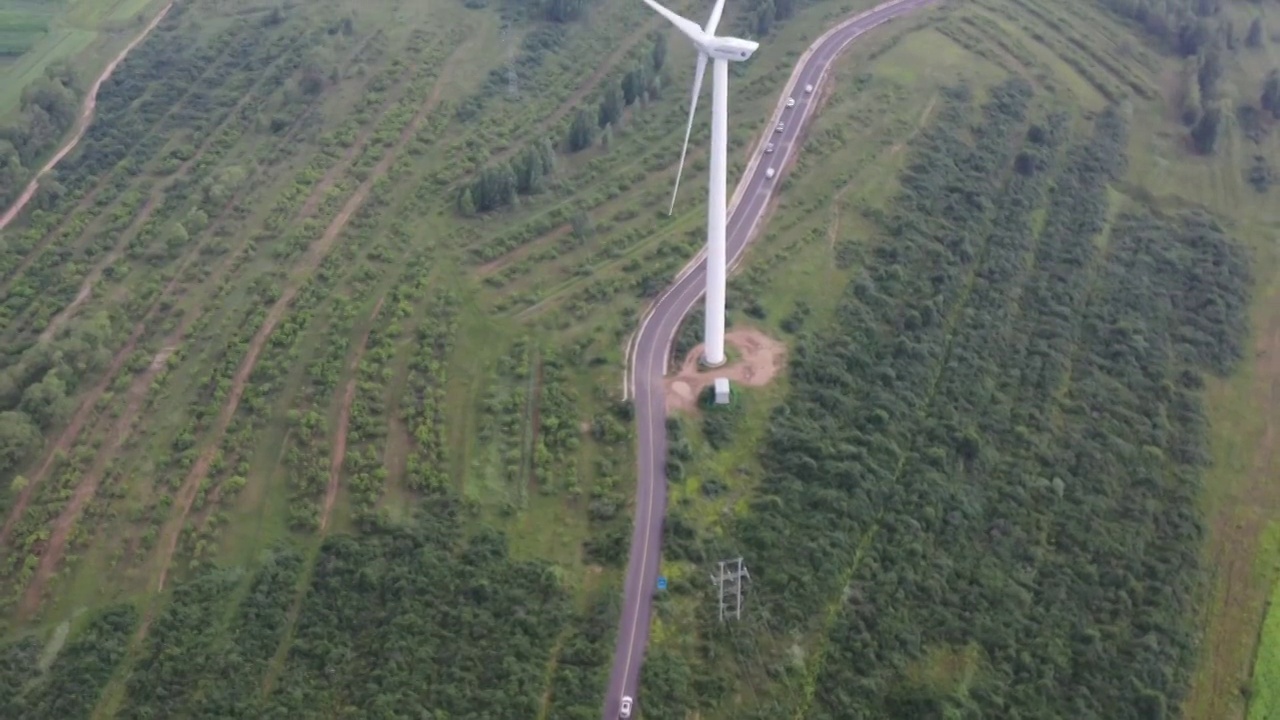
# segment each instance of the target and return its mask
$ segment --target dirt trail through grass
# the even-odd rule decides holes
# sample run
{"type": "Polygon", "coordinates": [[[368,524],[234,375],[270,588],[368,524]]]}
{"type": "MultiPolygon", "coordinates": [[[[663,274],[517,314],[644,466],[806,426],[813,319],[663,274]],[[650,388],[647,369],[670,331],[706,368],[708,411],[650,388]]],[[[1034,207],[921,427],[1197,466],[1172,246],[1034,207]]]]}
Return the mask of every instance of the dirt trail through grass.
{"type": "MultiPolygon", "coordinates": [[[[161,537],[156,591],[163,590],[182,527],[194,501],[196,492],[210,468],[246,388],[250,376],[267,342],[303,285],[328,254],[351,218],[363,204],[377,180],[386,175],[395,159],[406,143],[415,135],[422,123],[439,102],[443,83],[438,79],[433,91],[382,158],[346,203],[319,239],[308,250],[300,265],[295,269],[280,296],[270,309],[262,325],[251,340],[245,356],[232,381],[227,400],[214,425],[206,445],[179,489],[175,504],[177,511],[163,530],[161,537]]],[[[442,71],[441,80],[446,75],[455,53],[442,71]]]]}
{"type": "Polygon", "coordinates": [[[1252,396],[1263,417],[1260,432],[1244,443],[1254,451],[1238,482],[1211,515],[1206,566],[1211,572],[1207,614],[1198,668],[1182,710],[1185,718],[1197,719],[1231,720],[1245,717],[1248,701],[1242,691],[1251,682],[1253,660],[1272,587],[1256,566],[1268,524],[1273,521],[1273,509],[1280,506],[1280,489],[1272,475],[1280,442],[1280,426],[1275,409],[1280,406],[1280,320],[1272,316],[1256,333],[1252,396]]]}
{"type": "Polygon", "coordinates": [[[133,381],[126,395],[127,403],[124,411],[120,414],[92,464],[78,484],[66,506],[53,523],[49,540],[33,578],[23,595],[18,608],[19,621],[29,620],[39,606],[45,589],[65,554],[71,534],[89,502],[95,497],[110,462],[117,454],[129,436],[133,425],[139,415],[151,385],[176,348],[177,344],[166,344],[153,359],[147,369],[133,381]]]}
{"type": "Polygon", "coordinates": [[[319,530],[322,534],[326,531],[337,495],[341,473],[345,457],[351,409],[354,400],[359,378],[359,366],[364,354],[372,327],[385,300],[380,297],[373,310],[369,321],[370,327],[365,330],[355,348],[348,369],[350,376],[347,382],[342,397],[332,447],[329,476],[321,516],[319,530]]]}
{"type": "Polygon", "coordinates": [[[92,121],[98,94],[101,87],[127,55],[153,31],[173,7],[173,2],[169,2],[146,26],[104,69],[97,78],[87,94],[75,127],[75,133],[44,166],[29,183],[23,193],[0,218],[0,231],[4,230],[30,201],[38,188],[40,178],[54,168],[68,154],[75,148],[83,137],[92,121]]]}
{"type": "MultiPolygon", "coordinates": [[[[163,301],[176,300],[180,293],[179,281],[190,264],[200,256],[197,247],[189,253],[122,347],[113,358],[98,383],[85,394],[67,426],[47,451],[35,473],[28,477],[29,482],[20,494],[0,530],[0,549],[5,546],[18,520],[29,505],[33,493],[47,476],[59,454],[67,454],[78,439],[86,424],[92,418],[98,402],[113,382],[134,350],[155,310],[163,301]]],[[[204,307],[200,306],[187,314],[179,325],[166,339],[160,355],[168,356],[180,345],[187,331],[202,314],[204,307]]],[[[211,236],[223,225],[231,208],[241,202],[249,188],[246,180],[222,209],[217,219],[204,233],[211,236]]],[[[230,269],[238,266],[240,252],[229,255],[205,281],[205,285],[215,287],[230,269]]],[[[302,126],[305,116],[319,106],[318,99],[297,119],[284,136],[284,142],[288,142],[302,126]]],[[[359,57],[377,35],[371,36],[357,48],[352,57],[359,57]]],[[[361,146],[373,132],[372,126],[357,139],[356,145],[361,146]]],[[[318,183],[307,203],[319,196],[324,189],[318,183]]],[[[77,488],[73,493],[73,498],[81,491],[77,488]]],[[[295,222],[303,218],[295,217],[295,222]]],[[[390,100],[384,107],[390,106],[390,100]]]]}

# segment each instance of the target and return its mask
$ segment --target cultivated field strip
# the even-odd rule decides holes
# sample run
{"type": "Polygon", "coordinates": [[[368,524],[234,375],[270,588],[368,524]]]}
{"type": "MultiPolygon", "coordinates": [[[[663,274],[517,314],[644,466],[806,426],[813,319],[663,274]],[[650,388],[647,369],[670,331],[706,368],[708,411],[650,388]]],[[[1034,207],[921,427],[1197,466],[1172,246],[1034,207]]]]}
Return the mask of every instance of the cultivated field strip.
{"type": "MultiPolygon", "coordinates": [[[[93,402],[96,402],[96,397],[94,397],[92,392],[90,399],[81,408],[81,410],[77,411],[77,419],[86,411],[92,409],[93,402]]],[[[125,359],[127,359],[128,353],[127,351],[123,351],[116,354],[116,360],[112,367],[118,369],[119,363],[125,359]]],[[[8,530],[12,524],[12,517],[11,515],[9,521],[6,521],[6,529],[4,533],[0,533],[0,543],[3,543],[5,537],[8,537],[8,530]]],[[[68,439],[64,432],[63,441],[59,441],[59,445],[65,448],[65,442],[68,439]]],[[[114,374],[114,369],[113,372],[108,373],[109,377],[105,379],[107,383],[114,379],[109,376],[114,374]]],[[[170,281],[169,287],[172,291],[174,286],[174,281],[170,281]]],[[[128,349],[131,348],[132,344],[127,342],[124,347],[128,349]]],[[[72,425],[82,424],[82,419],[80,424],[73,421],[72,425]]],[[[74,439],[74,432],[70,438],[70,439],[74,439]]],[[[26,355],[22,357],[26,360],[26,355]]],[[[83,382],[83,378],[79,378],[83,382]]],[[[44,464],[42,464],[42,468],[44,468],[44,464]]]]}
{"type": "MultiPolygon", "coordinates": [[[[98,464],[103,466],[104,460],[114,453],[113,447],[118,450],[120,441],[127,434],[127,429],[132,423],[133,417],[137,415],[137,394],[130,393],[131,400],[127,403],[125,414],[114,423],[115,430],[112,434],[114,439],[99,457],[98,464]]],[[[160,350],[160,355],[151,362],[149,371],[138,378],[139,381],[152,378],[165,366],[168,355],[174,352],[176,343],[179,339],[171,336],[160,350]]],[[[182,320],[177,329],[177,335],[182,336],[181,331],[185,326],[189,326],[196,317],[196,313],[188,313],[182,320]]],[[[92,487],[91,478],[86,478],[86,482],[81,485],[81,493],[87,493],[91,497],[92,491],[83,489],[92,487]]],[[[69,515],[72,517],[83,508],[83,503],[75,504],[69,508],[69,515]]],[[[241,259],[234,256],[223,262],[224,267],[230,263],[238,265],[242,263],[241,259]]],[[[41,523],[31,523],[28,517],[27,524],[39,525],[41,523]]],[[[310,201],[313,209],[317,203],[310,201]]],[[[226,289],[225,282],[219,286],[226,289]]],[[[144,390],[153,389],[143,385],[144,390]]],[[[28,487],[28,491],[34,488],[33,485],[28,487]]],[[[48,557],[56,557],[55,553],[48,557]]],[[[136,385],[143,384],[137,381],[136,385]]]]}
{"type": "MultiPolygon", "coordinates": [[[[208,243],[215,243],[215,239],[235,234],[227,224],[245,220],[241,204],[248,193],[256,189],[261,176],[269,173],[257,173],[228,199],[207,230],[201,233],[195,246],[187,252],[178,270],[172,273],[163,290],[158,293],[151,292],[133,298],[144,302],[136,309],[144,313],[142,321],[136,326],[122,348],[115,355],[98,385],[87,393],[66,429],[61,433],[53,449],[48,452],[35,474],[29,478],[32,482],[19,497],[18,509],[11,512],[0,538],[1,545],[12,530],[12,523],[25,504],[33,488],[49,470],[58,450],[70,447],[85,423],[97,409],[97,402],[109,385],[117,381],[117,374],[126,362],[137,362],[131,355],[140,343],[153,315],[166,305],[160,316],[172,312],[182,316],[180,325],[161,345],[144,373],[135,382],[135,387],[141,382],[144,389],[149,387],[149,382],[163,367],[169,355],[173,353],[184,330],[200,313],[185,313],[172,307],[184,295],[190,293],[190,287],[179,283],[191,283],[194,279],[183,271],[196,260],[209,254],[208,243]]],[[[243,246],[229,258],[224,258],[219,270],[212,273],[204,271],[199,279],[217,280],[243,251],[243,246]]],[[[303,120],[308,108],[279,142],[287,145],[294,141],[297,124],[303,120]]],[[[367,41],[352,59],[360,57],[368,46],[367,41]]],[[[214,255],[225,254],[226,247],[215,251],[214,255]]]]}
{"type": "MultiPolygon", "coordinates": [[[[397,112],[398,107],[392,109],[386,118],[401,127],[398,140],[393,141],[373,167],[369,169],[367,177],[341,207],[321,236],[312,243],[290,274],[283,291],[271,306],[249,342],[244,358],[238,365],[227,393],[226,402],[210,432],[212,440],[198,456],[178,491],[176,521],[167,522],[160,539],[156,587],[162,590],[179,538],[179,534],[199,490],[219,452],[219,446],[235,415],[263,349],[278,325],[285,317],[304,283],[314,282],[314,273],[333,247],[351,217],[365,201],[374,185],[388,170],[398,149],[413,136],[438,99],[429,97],[415,113],[397,112]]],[[[362,169],[361,161],[356,163],[355,168],[362,169]]]]}
{"type": "MultiPolygon", "coordinates": [[[[289,408],[305,379],[304,366],[295,359],[320,351],[332,333],[349,334],[352,310],[375,298],[364,297],[364,291],[374,290],[367,282],[357,290],[343,285],[353,281],[350,275],[357,253],[367,249],[348,237],[323,261],[318,272],[305,284],[278,331],[272,335],[249,379],[246,400],[229,427],[221,452],[224,470],[212,479],[215,495],[233,468],[248,469],[245,463],[258,453],[282,454],[293,485],[307,486],[306,477],[319,477],[323,471],[327,450],[319,456],[298,454],[290,450],[292,443],[319,434],[332,441],[326,430],[332,414],[326,413],[323,427],[312,422],[289,433],[285,448],[258,446],[255,439],[272,412],[267,408],[278,408],[277,417],[289,408]],[[337,325],[326,326],[326,320],[337,321],[337,325]]],[[[360,207],[352,211],[350,202],[334,219],[343,223],[336,231],[332,225],[326,234],[350,236],[360,220],[376,216],[374,208],[389,188],[383,186],[390,159],[417,129],[437,100],[432,89],[442,68],[439,62],[427,62],[400,103],[407,106],[420,104],[424,95],[428,96],[394,144],[379,155],[378,165],[368,173],[360,207]],[[370,193],[371,183],[379,187],[370,193]]],[[[297,529],[316,529],[321,515],[305,501],[289,507],[294,516],[290,523],[297,529]]],[[[247,482],[260,484],[271,479],[250,474],[247,482]]],[[[382,258],[388,261],[397,256],[391,252],[382,258]]],[[[207,534],[200,539],[207,545],[210,538],[207,534]]],[[[388,118],[397,117],[395,111],[389,111],[388,118]]],[[[191,531],[203,525],[197,520],[191,531]]]]}
{"type": "Polygon", "coordinates": [[[91,185],[70,184],[88,191],[66,219],[40,238],[41,223],[32,224],[22,232],[12,248],[21,252],[25,244],[21,240],[39,238],[14,271],[5,273],[5,286],[0,287],[0,295],[7,293],[8,284],[23,274],[50,245],[60,246],[79,238],[91,219],[110,207],[111,191],[119,192],[137,175],[137,164],[149,161],[169,142],[169,137],[204,125],[211,100],[205,95],[207,87],[221,88],[228,78],[255,83],[255,75],[236,75],[264,60],[257,53],[265,51],[277,59],[309,39],[303,35],[292,38],[292,47],[281,49],[254,36],[246,49],[232,42],[250,23],[226,29],[207,44],[199,44],[196,53],[180,53],[179,48],[193,39],[165,22],[158,29],[159,33],[173,32],[173,36],[151,37],[123,62],[122,67],[102,88],[95,120],[78,151],[59,166],[58,175],[69,179],[81,177],[85,157],[97,155],[100,145],[109,143],[107,152],[124,153],[114,165],[94,164],[105,169],[91,185]],[[167,57],[178,53],[181,61],[151,83],[134,80],[135,68],[148,68],[153,61],[151,54],[167,57]],[[151,124],[121,138],[114,125],[137,115],[156,118],[151,124]],[[182,118],[181,110],[194,100],[201,105],[200,115],[182,118]],[[109,191],[105,203],[97,200],[104,190],[109,191]]]}
{"type": "MultiPolygon", "coordinates": [[[[163,231],[151,221],[153,216],[192,218],[197,211],[204,217],[203,225],[210,221],[200,202],[192,202],[180,207],[177,194],[168,192],[178,183],[191,184],[211,181],[211,172],[224,154],[238,143],[259,112],[253,105],[260,105],[281,86],[292,70],[277,66],[289,61],[288,53],[300,49],[309,37],[296,39],[282,54],[265,58],[267,66],[263,75],[246,75],[239,72],[255,66],[252,57],[230,74],[232,78],[248,78],[244,88],[230,87],[220,94],[240,97],[236,104],[218,116],[208,137],[163,183],[152,189],[146,201],[132,222],[105,257],[97,262],[84,280],[73,302],[57,314],[41,332],[39,342],[47,342],[89,296],[106,268],[116,263],[129,247],[130,259],[138,260],[141,253],[151,258],[172,253],[168,247],[145,246],[147,236],[155,237],[159,246],[163,231]],[[162,196],[166,205],[157,215],[157,206],[162,196]]],[[[216,222],[221,218],[215,215],[212,221],[216,222]]]]}

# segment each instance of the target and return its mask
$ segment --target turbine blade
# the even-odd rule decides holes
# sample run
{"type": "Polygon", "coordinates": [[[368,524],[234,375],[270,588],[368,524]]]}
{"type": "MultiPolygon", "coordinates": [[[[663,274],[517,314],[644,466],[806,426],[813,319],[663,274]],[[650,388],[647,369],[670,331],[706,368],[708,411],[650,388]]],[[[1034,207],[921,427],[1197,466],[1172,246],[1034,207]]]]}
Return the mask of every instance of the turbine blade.
{"type": "Polygon", "coordinates": [[[680,16],[654,0],[643,0],[646,4],[670,21],[673,25],[692,40],[696,42],[700,41],[704,33],[697,23],[680,16]]]}
{"type": "Polygon", "coordinates": [[[710,17],[705,27],[705,32],[709,35],[714,35],[720,21],[722,14],[725,0],[716,0],[710,17]]]}
{"type": "Polygon", "coordinates": [[[677,176],[669,210],[669,216],[673,213],[675,200],[677,195],[687,149],[702,83],[707,63],[707,57],[704,53],[698,52],[697,61],[688,122],[680,159],[677,176]]]}

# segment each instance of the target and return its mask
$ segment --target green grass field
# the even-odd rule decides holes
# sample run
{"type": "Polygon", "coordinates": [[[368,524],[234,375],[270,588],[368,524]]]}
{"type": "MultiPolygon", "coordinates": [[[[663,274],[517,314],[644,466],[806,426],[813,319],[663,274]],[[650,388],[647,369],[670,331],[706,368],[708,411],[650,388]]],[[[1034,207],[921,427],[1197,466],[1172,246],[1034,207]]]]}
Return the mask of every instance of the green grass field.
{"type": "MultiPolygon", "coordinates": [[[[398,592],[378,565],[344,586],[328,572],[369,551],[430,545],[432,534],[397,537],[419,514],[459,523],[439,532],[459,573],[476,579],[476,612],[500,615],[520,603],[483,588],[509,571],[546,596],[546,633],[529,635],[527,663],[539,678],[509,681],[531,699],[499,716],[553,718],[597,708],[611,646],[630,521],[633,456],[625,408],[619,406],[622,348],[645,304],[696,251],[702,231],[707,112],[699,114],[675,217],[665,215],[683,128],[694,57],[673,35],[660,68],[653,58],[658,20],[640,3],[593,3],[584,22],[504,21],[495,3],[324,0],[304,6],[232,0],[191,0],[172,12],[121,68],[120,82],[98,104],[94,133],[0,241],[0,399],[8,425],[0,453],[0,602],[6,639],[47,638],[62,623],[124,638],[84,694],[91,717],[198,716],[215,697],[216,664],[157,670],[154,681],[184,688],[162,703],[133,670],[160,666],[165,642],[205,659],[245,652],[246,680],[269,704],[236,711],[305,713],[361,695],[359,687],[288,707],[315,674],[300,646],[350,636],[349,658],[384,651],[382,631],[324,613],[325,604],[373,602],[394,618],[398,592]],[[461,213],[462,189],[476,202],[494,168],[510,159],[516,179],[497,211],[461,213]],[[604,129],[596,121],[603,98],[633,72],[646,86],[604,129]],[[588,147],[570,153],[565,137],[580,110],[595,130],[588,147]],[[114,602],[138,616],[116,627],[94,613],[114,602]],[[276,617],[262,647],[252,646],[254,618],[276,617]],[[505,532],[507,555],[491,550],[486,529],[505,532]],[[182,618],[198,618],[202,635],[181,636],[182,618]],[[549,146],[551,169],[525,170],[549,146]]],[[[1066,112],[1076,133],[1115,98],[1132,111],[1127,175],[1113,190],[1112,216],[1141,198],[1166,208],[1201,206],[1224,217],[1254,253],[1254,342],[1240,371],[1208,385],[1214,464],[1205,477],[1205,637],[1184,715],[1190,718],[1242,717],[1258,637],[1258,679],[1280,636],[1259,628],[1280,557],[1262,537],[1280,501],[1271,486],[1269,387],[1274,378],[1274,239],[1280,205],[1247,182],[1256,156],[1280,163],[1277,133],[1251,138],[1233,118],[1211,157],[1192,154],[1178,116],[1180,66],[1094,2],[1061,7],[1042,0],[973,0],[898,21],[860,40],[832,73],[825,102],[765,230],[730,288],[731,321],[783,340],[829,321],[868,249],[887,241],[874,218],[892,202],[915,141],[937,119],[946,87],[962,80],[982,93],[1013,76],[1034,86],[1036,113],[1066,112]]],[[[764,480],[759,448],[791,386],[785,376],[760,389],[742,388],[733,443],[713,450],[697,416],[683,422],[691,453],[670,504],[724,555],[736,551],[721,527],[747,513],[764,480]]],[[[80,0],[72,6],[0,5],[0,43],[28,44],[3,66],[0,117],[50,62],[73,57],[86,68],[142,29],[133,18],[159,10],[158,2],[80,0]]],[[[872,2],[807,4],[771,32],[756,60],[734,74],[731,168],[741,171],[800,50],[834,20],[872,2]]],[[[789,706],[809,707],[827,652],[821,635],[763,638],[734,658],[743,684],[710,717],[730,717],[781,692],[789,706]],[[773,656],[787,657],[799,679],[771,686],[773,656]]],[[[695,593],[660,598],[651,646],[657,667],[703,663],[698,628],[708,610],[695,593]]],[[[1233,101],[1254,103],[1280,43],[1231,53],[1224,73],[1233,101]]],[[[707,567],[668,556],[662,567],[674,584],[702,584],[707,567]]],[[[1244,3],[1226,8],[1241,33],[1255,12],[1280,30],[1280,14],[1244,3]]],[[[393,561],[432,578],[426,550],[393,561]]],[[[966,662],[961,651],[929,655],[935,665],[966,662]]],[[[1254,712],[1266,702],[1268,683],[1253,679],[1254,712]]],[[[749,23],[732,5],[725,23],[749,23]]],[[[50,679],[79,666],[55,664],[50,679]]]]}

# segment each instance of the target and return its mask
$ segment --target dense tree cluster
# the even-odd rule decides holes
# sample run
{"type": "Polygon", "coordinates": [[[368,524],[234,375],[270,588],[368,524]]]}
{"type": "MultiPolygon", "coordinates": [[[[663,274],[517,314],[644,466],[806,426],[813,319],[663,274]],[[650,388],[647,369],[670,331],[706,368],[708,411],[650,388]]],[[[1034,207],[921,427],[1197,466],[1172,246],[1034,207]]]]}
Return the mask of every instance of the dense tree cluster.
{"type": "MultiPolygon", "coordinates": [[[[282,549],[268,554],[251,578],[240,569],[212,569],[175,588],[173,596],[151,625],[140,657],[129,668],[120,665],[138,619],[132,606],[110,608],[96,616],[59,654],[48,672],[41,675],[36,662],[39,645],[27,639],[0,648],[0,707],[5,717],[58,720],[87,717],[113,673],[125,672],[125,693],[117,717],[260,718],[293,719],[330,711],[372,718],[536,718],[554,643],[571,617],[571,608],[555,574],[544,564],[511,560],[503,536],[486,531],[467,536],[460,508],[450,500],[429,501],[424,517],[406,527],[374,527],[360,537],[332,536],[321,547],[309,585],[302,586],[303,558],[296,550],[282,549]]],[[[571,638],[554,686],[569,717],[598,711],[598,656],[606,654],[614,614],[604,605],[571,638]]]]}
{"type": "Polygon", "coordinates": [[[577,152],[589,147],[594,143],[598,129],[608,133],[621,118],[625,109],[639,102],[644,102],[661,89],[660,74],[664,66],[667,51],[665,34],[656,33],[652,45],[621,77],[617,83],[607,83],[603,89],[594,118],[586,108],[576,111],[565,139],[569,153],[577,152]]]}
{"type": "Polygon", "coordinates": [[[36,720],[68,720],[89,717],[100,695],[126,653],[130,638],[139,620],[137,611],[132,605],[115,605],[97,612],[66,646],[61,649],[49,669],[42,673],[39,668],[38,657],[39,646],[34,639],[25,639],[0,649],[0,717],[36,720]]]}
{"type": "Polygon", "coordinates": [[[1221,0],[1099,0],[1100,4],[1118,15],[1139,25],[1143,31],[1156,40],[1187,55],[1194,55],[1220,32],[1225,33],[1225,29],[1219,30],[1210,20],[1219,17],[1222,7],[1221,0]]]}
{"type": "Polygon", "coordinates": [[[325,707],[356,707],[367,717],[536,717],[542,683],[553,643],[568,617],[567,599],[547,566],[509,560],[504,537],[488,533],[464,539],[453,509],[440,505],[417,528],[384,530],[360,539],[342,537],[326,540],[277,686],[258,718],[296,718],[325,707]]]}
{"type": "Polygon", "coordinates": [[[596,720],[600,713],[600,694],[607,681],[619,614],[618,602],[616,596],[595,601],[588,609],[584,618],[578,619],[561,647],[551,681],[547,717],[559,720],[596,720]]]}
{"type": "MultiPolygon", "coordinates": [[[[1145,213],[1123,217],[1111,230],[1106,258],[1095,244],[1107,216],[1106,184],[1122,170],[1124,123],[1114,109],[1099,117],[1093,138],[1068,147],[1055,174],[1052,149],[1038,150],[1048,172],[992,184],[1008,154],[997,134],[982,138],[974,151],[955,146],[954,133],[923,152],[917,168],[932,168],[929,176],[907,173],[908,209],[895,220],[897,242],[882,247],[840,312],[841,339],[799,352],[795,376],[802,385],[788,415],[776,418],[766,458],[777,495],[819,494],[855,536],[876,533],[864,557],[836,562],[853,570],[845,607],[830,632],[831,655],[820,672],[818,704],[827,712],[854,704],[886,717],[997,714],[1007,717],[1140,717],[1178,705],[1190,658],[1198,527],[1195,510],[1198,467],[1205,461],[1203,416],[1196,396],[1202,371],[1223,372],[1241,353],[1246,264],[1218,226],[1204,217],[1158,218],[1145,213]],[[951,676],[923,685],[909,668],[976,644],[982,668],[970,687],[951,676]],[[1032,245],[1033,212],[1051,185],[1055,188],[1040,243],[1032,245]],[[946,239],[984,236],[985,243],[966,248],[946,239]],[[939,160],[956,157],[957,174],[939,160]],[[900,641],[909,627],[916,640],[900,641]]],[[[765,580],[794,600],[804,565],[765,580]]],[[[764,554],[775,529],[760,527],[743,537],[764,554]]],[[[774,612],[815,612],[819,606],[800,602],[774,612]]],[[[830,603],[834,587],[812,601],[830,603]]]]}
{"type": "Polygon", "coordinates": [[[473,181],[459,193],[458,210],[464,215],[487,212],[509,206],[516,202],[517,196],[537,194],[545,189],[546,180],[555,170],[555,152],[550,142],[545,140],[536,143],[525,149],[513,160],[483,169],[473,181]]]}
{"type": "Polygon", "coordinates": [[[744,12],[743,17],[744,29],[758,36],[766,36],[776,24],[783,22],[794,15],[797,4],[795,0],[756,0],[744,12]]]}
{"type": "MultiPolygon", "coordinates": [[[[594,113],[583,107],[574,113],[564,140],[565,149],[571,154],[591,147],[602,132],[606,138],[627,107],[646,100],[661,89],[660,74],[666,59],[666,36],[657,32],[650,47],[615,81],[606,82],[594,113]]],[[[521,195],[536,195],[545,189],[547,180],[555,170],[555,146],[548,140],[536,140],[510,161],[487,166],[457,193],[457,209],[464,217],[514,206],[521,195]]],[[[558,48],[563,40],[562,34],[545,28],[532,31],[525,39],[526,59],[520,61],[521,66],[536,67],[544,54],[558,48]]],[[[506,75],[491,74],[490,85],[495,92],[506,86],[506,75]]],[[[460,110],[464,115],[478,111],[478,104],[473,103],[460,110]]]]}
{"type": "Polygon", "coordinates": [[[1264,82],[1263,88],[1260,100],[1261,107],[1272,114],[1276,120],[1280,120],[1280,68],[1270,72],[1264,82]]]}
{"type": "MultiPolygon", "coordinates": [[[[1233,22],[1222,10],[1222,0],[1099,0],[1103,6],[1123,17],[1140,25],[1143,31],[1169,50],[1185,58],[1179,108],[1184,123],[1191,128],[1191,142],[1198,153],[1211,154],[1216,151],[1225,120],[1235,109],[1223,83],[1224,56],[1241,48],[1258,49],[1266,44],[1267,38],[1261,18],[1253,18],[1244,34],[1243,43],[1233,22]]],[[[1243,105],[1245,112],[1254,109],[1250,102],[1243,105]]]]}
{"type": "Polygon", "coordinates": [[[47,67],[43,77],[33,82],[23,91],[19,113],[14,121],[0,128],[0,207],[6,207],[17,198],[47,155],[54,151],[65,133],[74,125],[79,111],[78,94],[81,90],[73,72],[67,63],[57,63],[47,67]]]}
{"type": "MultiPolygon", "coordinates": [[[[791,394],[772,417],[762,458],[765,468],[762,495],[733,533],[752,570],[753,633],[824,637],[818,648],[772,660],[783,677],[776,702],[802,704],[806,688],[814,692],[807,717],[1018,717],[1129,718],[1165,716],[1179,706],[1192,658],[1200,524],[1195,503],[1208,440],[1199,394],[1205,373],[1226,373],[1242,355],[1250,278],[1247,259],[1213,219],[1202,214],[1164,215],[1140,206],[1109,223],[1109,185],[1123,173],[1127,122],[1114,106],[1097,117],[1091,137],[1071,139],[1066,116],[1031,116],[1029,87],[1017,79],[997,88],[974,125],[967,91],[951,89],[935,123],[923,133],[902,177],[903,191],[885,221],[889,240],[875,247],[828,328],[802,338],[791,366],[791,394]]],[[[680,679],[689,669],[673,659],[664,673],[646,671],[646,696],[680,697],[673,710],[712,707],[724,697],[714,676],[680,679]]],[[[706,542],[677,514],[668,519],[668,546],[695,561],[706,542]]],[[[779,708],[763,703],[751,718],[778,718],[779,708]]]]}
{"type": "Polygon", "coordinates": [[[104,368],[110,359],[114,337],[111,319],[106,312],[99,312],[74,326],[56,345],[31,348],[19,347],[15,355],[0,357],[0,478],[13,476],[22,461],[40,446],[42,435],[53,430],[66,420],[72,409],[72,395],[80,379],[104,368]]]}

